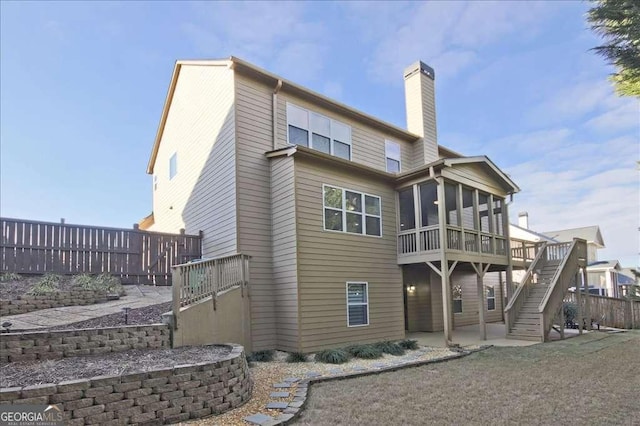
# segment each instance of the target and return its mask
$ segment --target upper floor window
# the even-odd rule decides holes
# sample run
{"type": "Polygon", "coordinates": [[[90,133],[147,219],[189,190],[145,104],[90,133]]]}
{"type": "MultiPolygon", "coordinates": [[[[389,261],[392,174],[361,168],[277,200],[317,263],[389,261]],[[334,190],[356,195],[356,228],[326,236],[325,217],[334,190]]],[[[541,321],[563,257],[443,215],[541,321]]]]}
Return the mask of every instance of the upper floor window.
{"type": "Polygon", "coordinates": [[[171,180],[177,173],[177,153],[175,153],[170,157],[169,164],[169,179],[171,180]]]}
{"type": "Polygon", "coordinates": [[[324,229],[327,230],[374,236],[382,236],[381,219],[381,201],[380,197],[359,192],[328,185],[323,185],[323,192],[324,222],[324,229]]]}
{"type": "Polygon", "coordinates": [[[401,155],[400,149],[400,145],[394,142],[386,140],[385,143],[386,168],[387,172],[394,173],[399,173],[401,169],[401,163],[400,159],[401,155]]]}
{"type": "Polygon", "coordinates": [[[294,145],[300,145],[318,150],[325,153],[349,160],[351,160],[351,127],[342,123],[311,111],[301,108],[287,102],[288,143],[294,145]]]}

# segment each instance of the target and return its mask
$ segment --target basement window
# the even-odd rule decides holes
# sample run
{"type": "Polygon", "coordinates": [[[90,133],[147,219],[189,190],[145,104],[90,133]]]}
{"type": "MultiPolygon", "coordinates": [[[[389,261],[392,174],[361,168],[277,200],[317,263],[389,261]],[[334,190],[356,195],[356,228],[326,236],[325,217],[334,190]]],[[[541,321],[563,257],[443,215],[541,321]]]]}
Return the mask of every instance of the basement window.
{"type": "Polygon", "coordinates": [[[489,311],[494,311],[496,308],[495,290],[493,286],[486,286],[487,307],[488,312],[489,311]]]}
{"type": "Polygon", "coordinates": [[[347,321],[348,327],[363,326],[369,325],[368,285],[368,282],[346,282],[347,292],[347,321]]]}
{"type": "Polygon", "coordinates": [[[452,289],[453,301],[453,313],[455,314],[459,314],[463,312],[462,299],[462,287],[459,285],[454,285],[452,289]]]}

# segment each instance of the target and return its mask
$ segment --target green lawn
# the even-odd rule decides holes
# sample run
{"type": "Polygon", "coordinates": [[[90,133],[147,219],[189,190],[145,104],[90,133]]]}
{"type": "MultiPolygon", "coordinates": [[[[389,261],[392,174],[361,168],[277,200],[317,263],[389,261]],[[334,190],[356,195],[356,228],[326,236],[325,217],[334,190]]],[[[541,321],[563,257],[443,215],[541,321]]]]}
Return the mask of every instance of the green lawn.
{"type": "Polygon", "coordinates": [[[492,348],[459,360],[354,379],[316,384],[312,385],[306,407],[296,424],[305,425],[366,425],[483,424],[602,425],[607,424],[640,425],[640,331],[615,334],[592,333],[567,340],[518,348],[492,348]]]}

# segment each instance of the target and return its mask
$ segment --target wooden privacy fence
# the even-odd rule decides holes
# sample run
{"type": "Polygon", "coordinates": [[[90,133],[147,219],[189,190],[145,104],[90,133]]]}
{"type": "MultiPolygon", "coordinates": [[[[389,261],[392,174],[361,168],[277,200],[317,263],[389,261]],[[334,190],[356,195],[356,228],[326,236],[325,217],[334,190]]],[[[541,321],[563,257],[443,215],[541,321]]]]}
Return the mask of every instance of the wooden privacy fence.
{"type": "MultiPolygon", "coordinates": [[[[592,320],[598,322],[600,325],[617,328],[640,328],[640,301],[635,301],[631,300],[594,295],[589,295],[589,314],[592,320]]],[[[567,302],[577,303],[576,294],[572,292],[566,295],[565,300],[567,302]]],[[[586,301],[587,297],[583,293],[580,299],[581,311],[585,314],[586,301]]]]}
{"type": "Polygon", "coordinates": [[[121,277],[123,283],[171,285],[171,267],[201,257],[201,235],[172,234],[140,231],[135,224],[133,229],[124,229],[32,221],[18,219],[0,218],[2,233],[0,243],[0,273],[38,274],[51,273],[70,275],[86,273],[91,274],[109,273],[121,277]]]}

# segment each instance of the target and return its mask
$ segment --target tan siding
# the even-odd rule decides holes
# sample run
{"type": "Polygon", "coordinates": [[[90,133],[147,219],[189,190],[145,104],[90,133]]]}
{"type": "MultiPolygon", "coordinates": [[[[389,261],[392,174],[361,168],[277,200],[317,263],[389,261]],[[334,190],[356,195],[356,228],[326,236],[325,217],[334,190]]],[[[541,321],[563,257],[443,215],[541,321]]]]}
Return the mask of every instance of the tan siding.
{"type": "MultiPolygon", "coordinates": [[[[470,272],[453,272],[451,279],[452,285],[461,285],[463,294],[463,314],[454,314],[454,326],[472,325],[479,323],[479,311],[477,291],[477,274],[470,272]]],[[[486,274],[483,280],[483,285],[494,285],[496,297],[496,309],[493,311],[487,311],[486,292],[483,305],[485,312],[485,322],[498,322],[502,320],[502,299],[499,281],[499,274],[496,272],[486,274]]]]}
{"type": "Polygon", "coordinates": [[[285,92],[280,92],[278,96],[277,141],[278,148],[287,146],[287,130],[286,103],[289,102],[309,110],[326,116],[351,126],[352,132],[352,161],[386,171],[385,138],[400,144],[403,171],[407,170],[412,164],[412,158],[414,154],[413,143],[399,140],[372,128],[323,108],[318,107],[293,96],[285,92]]]}
{"type": "Polygon", "coordinates": [[[272,220],[273,280],[275,288],[275,294],[277,337],[277,347],[282,350],[291,351],[298,351],[298,290],[296,236],[295,184],[294,177],[294,166],[292,157],[284,157],[271,160],[271,186],[272,220]]]}
{"type": "Polygon", "coordinates": [[[395,192],[391,187],[319,165],[298,159],[296,163],[296,198],[298,245],[298,276],[300,296],[300,320],[301,350],[310,351],[350,343],[402,338],[404,334],[402,283],[401,269],[397,265],[395,231],[395,192]],[[330,184],[379,196],[382,200],[383,237],[379,238],[327,231],[323,230],[322,184],[330,184]],[[369,303],[370,325],[361,327],[347,327],[346,281],[363,281],[369,283],[369,303]]]}
{"type": "Polygon", "coordinates": [[[175,232],[182,228],[192,234],[204,231],[203,256],[212,257],[235,253],[237,249],[236,234],[235,151],[234,145],[235,127],[233,73],[225,67],[183,65],[176,86],[154,168],[154,173],[157,177],[157,187],[153,195],[154,224],[151,229],[156,231],[175,232]],[[177,152],[177,175],[169,181],[169,158],[177,152]]]}
{"type": "Polygon", "coordinates": [[[477,164],[460,164],[443,170],[442,174],[445,178],[454,180],[456,181],[502,197],[506,196],[506,193],[497,180],[493,179],[483,168],[483,167],[477,164]]]}
{"type": "Polygon", "coordinates": [[[272,267],[273,262],[272,245],[272,231],[270,165],[265,153],[272,148],[272,97],[269,89],[236,73],[236,105],[237,147],[238,235],[239,251],[252,256],[251,263],[251,319],[253,350],[276,348],[277,342],[276,315],[272,267]]]}
{"type": "Polygon", "coordinates": [[[441,331],[444,329],[443,312],[442,287],[442,282],[440,277],[435,273],[430,273],[431,283],[431,296],[432,306],[431,319],[432,331],[441,331]]]}

